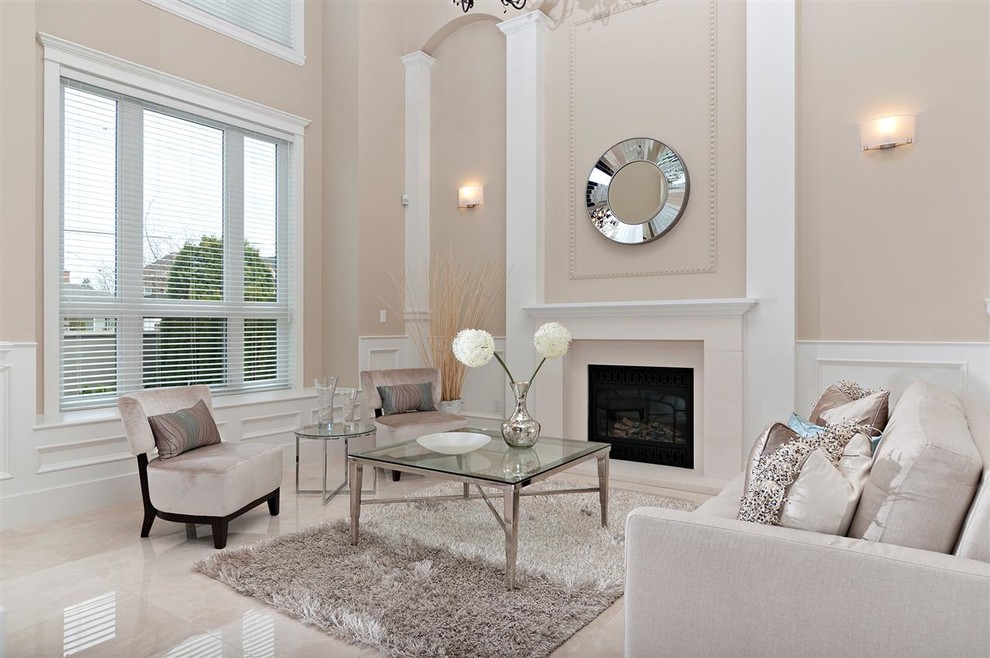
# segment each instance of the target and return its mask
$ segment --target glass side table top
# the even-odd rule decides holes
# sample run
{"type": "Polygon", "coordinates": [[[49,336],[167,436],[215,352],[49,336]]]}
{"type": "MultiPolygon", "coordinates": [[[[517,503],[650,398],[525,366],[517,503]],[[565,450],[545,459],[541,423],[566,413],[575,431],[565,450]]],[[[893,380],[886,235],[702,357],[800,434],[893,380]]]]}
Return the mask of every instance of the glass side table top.
{"type": "Polygon", "coordinates": [[[335,422],[328,425],[312,424],[293,430],[298,437],[311,439],[330,439],[349,438],[373,433],[376,429],[373,423],[362,421],[352,421],[348,422],[335,422]]]}
{"type": "Polygon", "coordinates": [[[585,441],[581,441],[541,436],[537,443],[531,448],[511,448],[503,440],[498,430],[463,430],[487,435],[491,438],[488,443],[470,452],[454,455],[438,453],[422,446],[415,440],[351,454],[352,457],[388,464],[409,466],[424,470],[470,477],[508,484],[514,484],[610,448],[611,444],[585,441]]]}

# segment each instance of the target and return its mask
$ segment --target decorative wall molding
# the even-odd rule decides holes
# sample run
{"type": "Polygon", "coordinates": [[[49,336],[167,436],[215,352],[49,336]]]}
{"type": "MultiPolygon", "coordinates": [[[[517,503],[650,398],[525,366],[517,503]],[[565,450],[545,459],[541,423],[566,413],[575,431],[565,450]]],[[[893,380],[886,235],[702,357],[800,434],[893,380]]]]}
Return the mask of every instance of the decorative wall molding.
{"type": "Polygon", "coordinates": [[[295,429],[308,423],[304,417],[303,412],[296,410],[292,411],[273,413],[243,418],[241,422],[241,428],[240,441],[251,441],[264,438],[292,436],[295,429]]]}
{"type": "Polygon", "coordinates": [[[826,387],[843,378],[853,379],[869,386],[881,386],[891,391],[891,402],[894,403],[906,386],[915,381],[928,381],[945,385],[960,394],[990,399],[990,343],[851,341],[798,341],[796,348],[796,375],[797,387],[796,404],[798,413],[806,412],[826,387]]]}
{"type": "Polygon", "coordinates": [[[601,21],[611,16],[653,4],[654,0],[649,0],[636,4],[618,7],[614,10],[596,13],[588,18],[571,23],[569,35],[570,84],[569,97],[569,154],[570,158],[569,223],[569,278],[573,280],[599,278],[618,278],[636,276],[652,276],[678,274],[709,273],[717,271],[717,49],[718,34],[717,25],[717,0],[709,0],[708,39],[708,142],[708,239],[707,262],[689,266],[657,268],[611,272],[579,272],[577,264],[577,228],[579,213],[584,216],[584,208],[577,208],[578,186],[584,182],[577,177],[576,131],[576,118],[577,27],[592,22],[601,21]]]}
{"type": "Polygon", "coordinates": [[[0,343],[0,481],[13,478],[14,464],[14,453],[13,449],[14,435],[14,425],[13,421],[14,409],[14,398],[13,365],[8,362],[8,357],[13,349],[13,343],[0,343]]]}
{"type": "Polygon", "coordinates": [[[128,448],[126,437],[121,435],[102,438],[45,445],[36,448],[36,474],[43,474],[104,464],[135,459],[128,448]],[[104,453],[101,449],[106,447],[113,448],[112,452],[104,453]],[[59,460],[58,455],[68,457],[59,460]]]}

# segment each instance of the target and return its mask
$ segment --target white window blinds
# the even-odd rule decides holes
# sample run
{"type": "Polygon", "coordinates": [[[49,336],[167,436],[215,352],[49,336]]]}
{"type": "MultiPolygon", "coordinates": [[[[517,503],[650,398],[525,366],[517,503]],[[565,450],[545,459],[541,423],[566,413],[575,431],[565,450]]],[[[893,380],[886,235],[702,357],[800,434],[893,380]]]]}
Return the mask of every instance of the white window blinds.
{"type": "Polygon", "coordinates": [[[290,144],[275,138],[69,80],[62,79],[62,169],[59,302],[60,408],[64,410],[113,404],[118,395],[141,388],[206,383],[217,393],[289,387],[291,362],[289,236],[290,144]]]}
{"type": "Polygon", "coordinates": [[[181,0],[186,4],[232,24],[287,47],[293,48],[293,0],[181,0]]]}

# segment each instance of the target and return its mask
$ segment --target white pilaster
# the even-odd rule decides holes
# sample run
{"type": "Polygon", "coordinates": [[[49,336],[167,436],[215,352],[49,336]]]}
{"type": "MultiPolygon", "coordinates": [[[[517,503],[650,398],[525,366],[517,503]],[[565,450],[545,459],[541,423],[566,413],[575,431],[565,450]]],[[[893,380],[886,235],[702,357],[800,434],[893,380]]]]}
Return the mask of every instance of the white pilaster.
{"type": "MultiPolygon", "coordinates": [[[[545,128],[545,37],[549,22],[544,13],[533,11],[499,23],[498,27],[506,36],[506,195],[506,361],[516,378],[523,379],[530,375],[535,365],[535,353],[532,345],[533,321],[522,308],[544,302],[545,128]]],[[[536,417],[560,417],[560,410],[539,407],[540,399],[535,397],[530,409],[536,417]]]]}
{"type": "Polygon", "coordinates": [[[795,276],[795,31],[796,16],[794,0],[771,2],[749,0],[747,7],[747,297],[759,299],[759,305],[746,315],[745,360],[745,399],[743,460],[761,427],[773,420],[785,419],[795,405],[795,351],[796,347],[795,276]]]}
{"type": "Polygon", "coordinates": [[[407,320],[421,320],[427,317],[429,309],[430,197],[431,69],[437,60],[418,50],[401,58],[405,68],[405,188],[409,200],[405,214],[405,267],[406,287],[405,314],[407,320]]]}

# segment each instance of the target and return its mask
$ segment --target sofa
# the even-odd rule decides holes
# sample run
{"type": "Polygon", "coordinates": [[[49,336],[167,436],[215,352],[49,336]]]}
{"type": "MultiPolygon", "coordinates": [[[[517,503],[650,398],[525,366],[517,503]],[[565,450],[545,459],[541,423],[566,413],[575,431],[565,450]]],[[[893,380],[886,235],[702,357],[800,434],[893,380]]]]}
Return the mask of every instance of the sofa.
{"type": "Polygon", "coordinates": [[[632,657],[659,656],[990,656],[990,412],[983,401],[960,398],[946,388],[917,382],[904,390],[890,417],[847,537],[736,520],[745,481],[744,473],[692,513],[647,507],[633,510],[626,519],[625,655],[632,657]]]}

